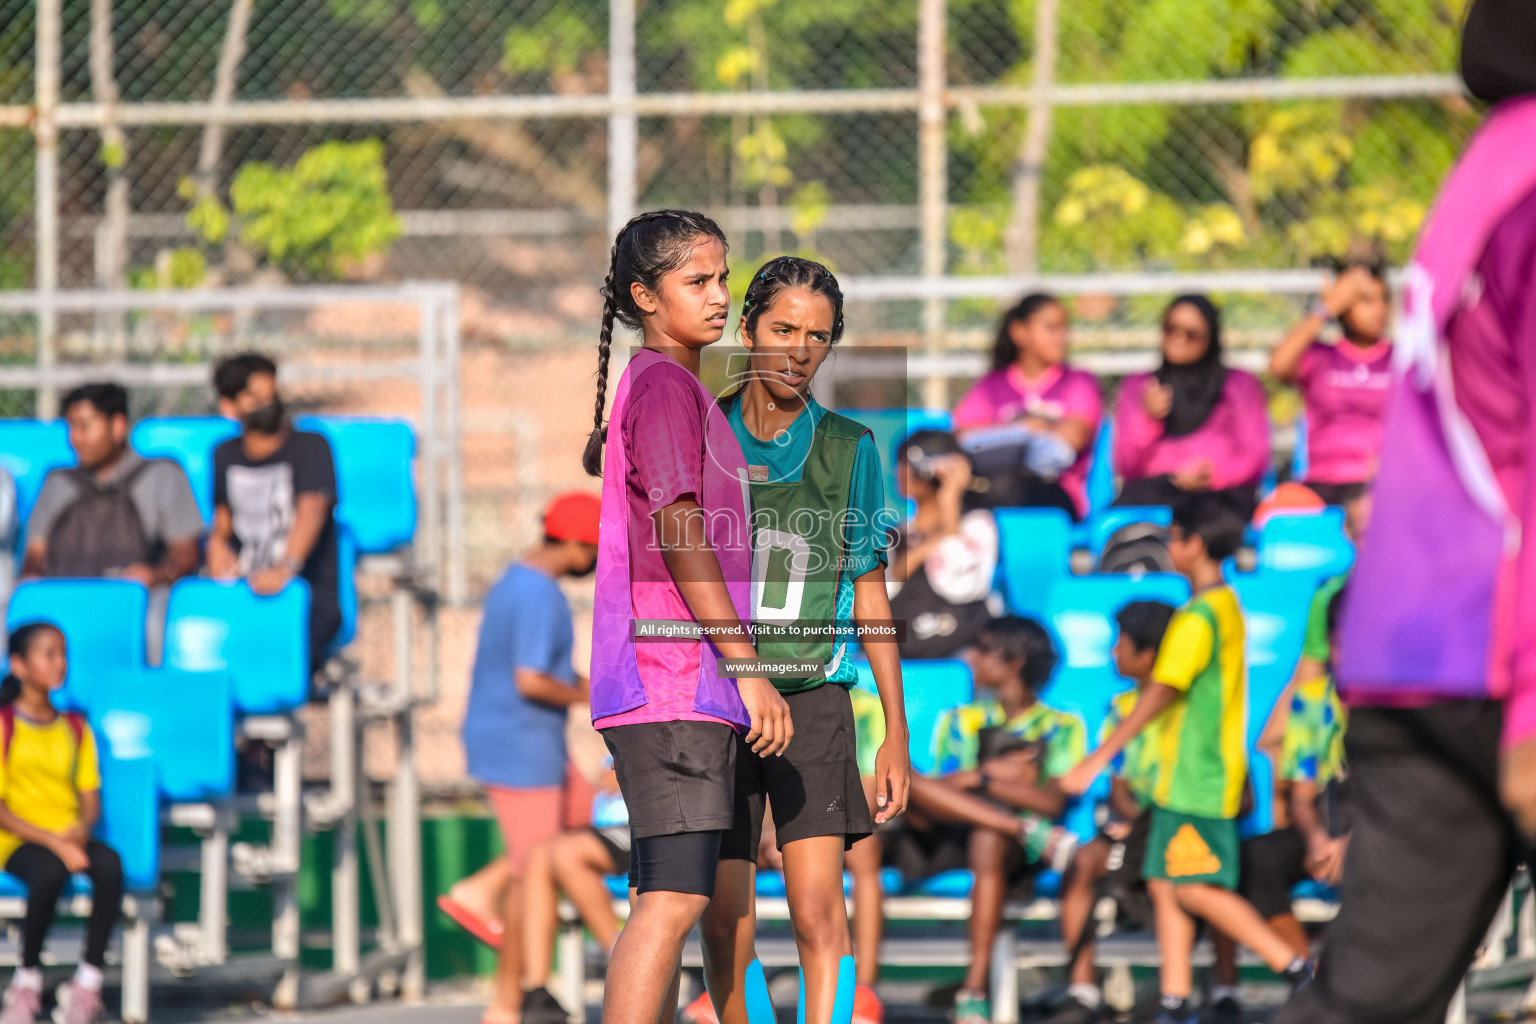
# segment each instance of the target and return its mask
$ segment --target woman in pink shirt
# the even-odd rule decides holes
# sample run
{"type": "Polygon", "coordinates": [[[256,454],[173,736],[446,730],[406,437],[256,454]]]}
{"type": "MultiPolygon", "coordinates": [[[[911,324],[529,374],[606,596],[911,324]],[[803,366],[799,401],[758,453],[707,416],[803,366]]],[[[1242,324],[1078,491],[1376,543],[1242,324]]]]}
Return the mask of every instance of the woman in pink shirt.
{"type": "Polygon", "coordinates": [[[1078,520],[1087,514],[1086,480],[1103,407],[1098,381],[1093,374],[1066,366],[1070,321],[1065,308],[1055,296],[1036,293],[1025,296],[1002,317],[993,351],[992,369],[972,386],[955,409],[954,422],[959,441],[990,485],[984,503],[989,506],[1058,506],[1078,520]]]}
{"type": "Polygon", "coordinates": [[[1384,336],[1390,319],[1390,297],[1381,267],[1359,263],[1348,266],[1325,292],[1312,312],[1293,328],[1271,355],[1270,370],[1278,379],[1301,389],[1306,413],[1308,465],[1305,483],[1329,504],[1343,505],[1361,492],[1373,473],[1382,439],[1382,423],[1391,377],[1391,344],[1384,336]],[[1338,320],[1344,336],[1336,345],[1323,342],[1317,337],[1329,320],[1338,320]]]}
{"type": "Polygon", "coordinates": [[[1174,505],[1187,493],[1222,493],[1249,518],[1257,505],[1257,490],[1271,459],[1271,446],[1266,394],[1255,376],[1222,364],[1220,313],[1205,295],[1184,295],[1174,299],[1163,314],[1162,365],[1158,370],[1125,378],[1115,412],[1115,460],[1123,486],[1116,505],[1174,505]]]}

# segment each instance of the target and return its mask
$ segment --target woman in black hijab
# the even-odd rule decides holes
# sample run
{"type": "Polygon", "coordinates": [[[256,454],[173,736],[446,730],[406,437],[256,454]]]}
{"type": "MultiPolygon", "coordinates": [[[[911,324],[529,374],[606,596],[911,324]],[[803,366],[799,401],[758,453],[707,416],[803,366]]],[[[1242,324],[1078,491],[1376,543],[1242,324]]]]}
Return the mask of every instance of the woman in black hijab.
{"type": "Polygon", "coordinates": [[[1257,505],[1258,489],[1270,461],[1270,430],[1265,392],[1255,376],[1224,365],[1219,311],[1204,294],[1179,296],[1165,309],[1162,326],[1162,364],[1155,372],[1126,378],[1117,403],[1115,425],[1115,462],[1124,484],[1116,505],[1172,505],[1191,493],[1219,493],[1249,517],[1257,505]]]}

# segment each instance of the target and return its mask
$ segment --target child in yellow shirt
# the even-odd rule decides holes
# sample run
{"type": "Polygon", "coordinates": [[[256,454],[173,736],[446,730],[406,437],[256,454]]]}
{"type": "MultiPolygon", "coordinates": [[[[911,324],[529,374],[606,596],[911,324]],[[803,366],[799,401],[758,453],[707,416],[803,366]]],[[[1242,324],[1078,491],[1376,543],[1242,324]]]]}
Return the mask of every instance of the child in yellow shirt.
{"type": "Polygon", "coordinates": [[[59,1024],[94,1024],[104,1017],[101,990],[105,950],[122,903],[123,877],[120,859],[112,849],[90,836],[101,810],[99,765],[94,734],[80,715],[56,711],[50,697],[63,683],[67,666],[65,638],[56,626],[33,622],[16,629],[9,638],[9,673],[0,684],[0,865],[29,889],[22,929],[22,960],[6,991],[0,1024],[32,1024],[41,1012],[42,981],[40,955],[58,903],[72,874],[85,873],[92,881],[92,906],[81,965],[61,996],[59,1024]]]}

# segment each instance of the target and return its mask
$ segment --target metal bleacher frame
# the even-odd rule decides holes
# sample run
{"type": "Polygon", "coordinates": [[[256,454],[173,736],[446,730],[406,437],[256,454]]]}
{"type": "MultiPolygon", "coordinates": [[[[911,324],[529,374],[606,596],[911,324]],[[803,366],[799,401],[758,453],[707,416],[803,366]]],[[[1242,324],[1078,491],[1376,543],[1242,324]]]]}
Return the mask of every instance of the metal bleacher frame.
{"type": "MultiPolygon", "coordinates": [[[[418,382],[421,400],[415,438],[419,516],[409,535],[360,554],[356,574],[387,581],[393,672],[387,679],[365,679],[344,650],[333,651],[321,674],[328,692],[330,773],[326,785],[306,788],[302,777],[304,729],[295,712],[245,715],[236,722],[241,737],[274,749],[274,791],[162,806],[162,825],[192,829],[197,846],[162,850],[160,871],[198,871],[201,901],[198,921],[172,925],[161,922],[159,899],[126,898],[122,940],[124,1021],[147,1021],[151,985],[241,986],[275,981],[271,1002],[281,1009],[393,994],[418,1001],[425,992],[424,922],[420,816],[421,788],[415,763],[414,710],[437,700],[439,691],[436,616],[441,594],[462,603],[465,589],[460,409],[457,401],[460,340],[458,285],[448,282],[411,282],[383,286],[326,286],[145,292],[119,291],[10,292],[0,296],[0,312],[36,316],[40,325],[58,325],[60,316],[149,311],[166,314],[232,313],[241,323],[266,310],[293,312],[352,304],[402,304],[417,310],[416,351],[397,359],[372,359],[362,371],[369,379],[396,376],[418,382]],[[332,929],[323,937],[301,935],[298,890],[303,834],[332,831],[332,929]],[[270,953],[231,955],[227,907],[231,887],[269,884],[274,917],[270,953]],[[381,727],[390,732],[398,767],[390,779],[377,785],[362,770],[367,736],[381,727]],[[378,918],[378,928],[365,937],[360,923],[362,868],[355,847],[360,833],[378,918]],[[272,822],[270,841],[258,845],[233,842],[239,823],[248,816],[272,822]],[[300,971],[300,951],[306,944],[331,948],[334,966],[327,972],[300,971]],[[388,828],[382,839],[378,805],[381,787],[388,828]],[[375,947],[363,956],[365,938],[375,947]]],[[[88,380],[113,379],[131,388],[207,387],[208,362],[70,361],[40,357],[36,366],[0,366],[0,387],[38,392],[41,408],[52,410],[60,391],[88,380]]],[[[285,380],[337,376],[337,367],[284,367],[285,380]]],[[[70,896],[60,908],[74,913],[88,906],[88,896],[70,896]]],[[[21,905],[0,898],[0,919],[21,905]]]]}

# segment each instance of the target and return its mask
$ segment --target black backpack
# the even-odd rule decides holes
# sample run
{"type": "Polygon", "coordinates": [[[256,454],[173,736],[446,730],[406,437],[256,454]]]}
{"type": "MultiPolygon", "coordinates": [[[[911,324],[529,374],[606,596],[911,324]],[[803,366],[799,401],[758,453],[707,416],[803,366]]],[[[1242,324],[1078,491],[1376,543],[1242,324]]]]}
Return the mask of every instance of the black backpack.
{"type": "Polygon", "coordinates": [[[1104,546],[1098,567],[1100,572],[1135,575],[1147,573],[1167,573],[1175,571],[1167,547],[1167,528],[1152,522],[1134,522],[1122,527],[1111,534],[1104,546]]]}
{"type": "Polygon", "coordinates": [[[98,577],[133,564],[152,562],[152,547],[130,493],[133,483],[151,463],[144,461],[121,479],[105,484],[98,482],[93,471],[80,468],[64,470],[80,490],[79,495],[59,515],[49,531],[43,569],[44,575],[52,577],[98,577]]]}

